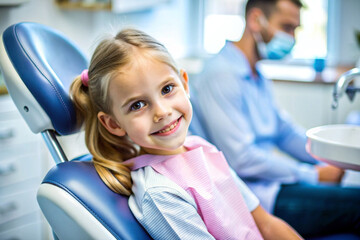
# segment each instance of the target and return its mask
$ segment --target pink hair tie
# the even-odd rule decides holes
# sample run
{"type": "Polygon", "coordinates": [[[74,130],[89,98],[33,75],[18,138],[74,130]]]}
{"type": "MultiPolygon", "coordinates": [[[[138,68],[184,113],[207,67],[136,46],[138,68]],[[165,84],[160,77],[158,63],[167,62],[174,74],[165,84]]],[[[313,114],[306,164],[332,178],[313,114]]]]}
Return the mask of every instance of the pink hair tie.
{"type": "Polygon", "coordinates": [[[88,75],[88,69],[85,69],[81,74],[81,80],[83,85],[87,87],[88,87],[89,76],[88,75]]]}

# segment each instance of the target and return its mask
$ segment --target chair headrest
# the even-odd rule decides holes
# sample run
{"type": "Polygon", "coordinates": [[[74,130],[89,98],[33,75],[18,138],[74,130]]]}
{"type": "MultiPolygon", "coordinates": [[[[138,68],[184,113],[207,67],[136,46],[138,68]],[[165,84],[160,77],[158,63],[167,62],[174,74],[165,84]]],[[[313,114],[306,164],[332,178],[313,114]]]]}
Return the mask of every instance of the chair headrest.
{"type": "MultiPolygon", "coordinates": [[[[51,28],[38,23],[25,22],[11,25],[4,31],[2,41],[7,54],[15,70],[28,90],[49,118],[55,131],[62,135],[70,134],[77,131],[75,110],[69,94],[69,88],[73,79],[83,71],[88,65],[86,57],[72,41],[59,32],[51,28]]],[[[5,82],[10,80],[5,77],[5,82]]],[[[47,129],[41,129],[40,131],[49,130],[47,129]]],[[[11,96],[11,89],[9,89],[10,94],[11,96]]]]}

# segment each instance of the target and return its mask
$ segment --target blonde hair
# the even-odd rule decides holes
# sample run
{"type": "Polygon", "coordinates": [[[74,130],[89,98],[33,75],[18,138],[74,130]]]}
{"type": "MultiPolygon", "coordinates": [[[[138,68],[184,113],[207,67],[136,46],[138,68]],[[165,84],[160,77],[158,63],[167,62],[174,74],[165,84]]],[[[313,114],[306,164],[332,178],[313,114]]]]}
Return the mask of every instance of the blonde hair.
{"type": "Polygon", "coordinates": [[[109,97],[108,90],[109,83],[114,76],[136,56],[135,51],[140,50],[139,52],[168,65],[179,73],[174,60],[164,46],[153,38],[145,33],[141,31],[133,29],[124,29],[114,37],[107,38],[100,42],[93,54],[88,71],[89,77],[88,88],[82,84],[80,76],[75,78],[70,88],[70,92],[75,106],[77,110],[77,117],[79,124],[85,124],[85,139],[87,147],[93,157],[93,162],[97,172],[106,185],[114,192],[129,196],[131,193],[132,182],[129,167],[122,163],[124,161],[135,156],[139,155],[139,147],[135,144],[126,136],[121,137],[110,134],[99,121],[96,115],[101,111],[112,116],[112,102],[109,97]]]}

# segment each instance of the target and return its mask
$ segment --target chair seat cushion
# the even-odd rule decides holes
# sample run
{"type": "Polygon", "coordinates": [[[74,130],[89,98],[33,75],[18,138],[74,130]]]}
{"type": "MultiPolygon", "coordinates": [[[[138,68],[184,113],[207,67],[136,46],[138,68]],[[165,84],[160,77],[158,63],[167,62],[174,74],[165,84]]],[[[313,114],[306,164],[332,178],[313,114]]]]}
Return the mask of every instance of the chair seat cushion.
{"type": "Polygon", "coordinates": [[[112,192],[103,182],[97,173],[92,162],[88,161],[83,161],[84,157],[83,156],[82,161],[73,161],[61,163],[52,168],[44,178],[43,183],[47,183],[55,185],[65,190],[76,199],[90,212],[118,239],[151,239],[151,238],[134,217],[128,206],[128,197],[112,192]]]}

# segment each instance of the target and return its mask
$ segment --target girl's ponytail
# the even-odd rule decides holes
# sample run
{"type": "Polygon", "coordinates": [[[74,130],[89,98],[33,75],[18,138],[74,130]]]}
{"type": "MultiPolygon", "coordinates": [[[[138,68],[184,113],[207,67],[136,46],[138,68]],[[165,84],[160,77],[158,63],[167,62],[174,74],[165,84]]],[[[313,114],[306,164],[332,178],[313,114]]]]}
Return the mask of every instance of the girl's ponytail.
{"type": "Polygon", "coordinates": [[[91,114],[92,111],[90,111],[91,107],[90,106],[91,102],[90,101],[88,92],[88,88],[82,84],[81,77],[79,76],[75,78],[70,87],[70,91],[72,98],[72,100],[75,106],[77,115],[77,122],[80,126],[84,124],[85,118],[87,114],[91,114]]]}
{"type": "Polygon", "coordinates": [[[129,196],[131,193],[132,182],[129,168],[125,166],[121,163],[122,161],[137,155],[137,150],[129,141],[126,137],[120,137],[110,134],[100,123],[97,118],[97,111],[92,103],[88,87],[83,84],[80,76],[75,78],[70,88],[72,99],[76,109],[78,124],[85,126],[85,139],[87,148],[92,155],[94,165],[99,175],[105,184],[113,191],[117,193],[129,196]]]}

